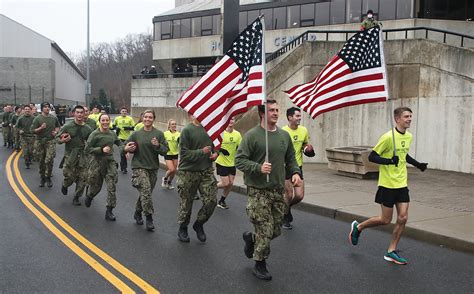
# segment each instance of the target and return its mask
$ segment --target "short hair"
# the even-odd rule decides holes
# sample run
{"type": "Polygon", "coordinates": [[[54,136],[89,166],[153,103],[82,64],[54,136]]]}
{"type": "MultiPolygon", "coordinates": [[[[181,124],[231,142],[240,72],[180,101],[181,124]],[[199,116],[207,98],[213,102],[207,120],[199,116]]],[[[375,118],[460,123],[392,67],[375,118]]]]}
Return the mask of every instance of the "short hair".
{"type": "Polygon", "coordinates": [[[73,112],[77,111],[75,110],[78,109],[83,109],[81,110],[85,111],[84,107],[81,105],[77,105],[73,107],[73,112]]]}
{"type": "Polygon", "coordinates": [[[367,12],[367,14],[373,14],[373,12],[370,8],[367,12]]]}
{"type": "Polygon", "coordinates": [[[401,106],[403,107],[399,107],[394,110],[394,116],[395,118],[399,118],[402,114],[403,112],[407,111],[411,113],[413,113],[411,109],[407,107],[401,106]]]}
{"type": "Polygon", "coordinates": [[[28,104],[27,104],[22,107],[24,108],[30,108],[31,111],[31,106],[28,104]]]}
{"type": "Polygon", "coordinates": [[[287,119],[289,116],[293,116],[294,115],[296,111],[301,112],[301,109],[296,107],[290,107],[292,108],[288,108],[286,112],[287,119]]]}
{"type": "Polygon", "coordinates": [[[156,116],[155,111],[151,109],[148,109],[143,112],[143,117],[146,113],[150,113],[152,114],[154,119],[156,118],[156,116]]]}
{"type": "Polygon", "coordinates": [[[14,110],[15,112],[22,109],[22,107],[20,106],[15,106],[14,110]]]}
{"type": "Polygon", "coordinates": [[[120,111],[124,109],[128,112],[128,108],[124,106],[123,105],[120,109],[120,111]]]}
{"type": "Polygon", "coordinates": [[[94,105],[93,104],[92,109],[97,108],[97,109],[101,110],[101,107],[98,105],[94,105]]]}
{"type": "MultiPolygon", "coordinates": [[[[265,113],[265,104],[260,104],[262,105],[258,105],[258,113],[260,117],[262,116],[260,115],[265,113]]],[[[267,105],[272,104],[276,104],[277,102],[277,101],[273,99],[270,99],[266,101],[266,103],[267,105]]]]}
{"type": "Polygon", "coordinates": [[[102,116],[106,116],[105,115],[109,117],[109,121],[110,119],[110,118],[109,114],[105,113],[101,113],[98,118],[99,123],[100,121],[102,116]]]}

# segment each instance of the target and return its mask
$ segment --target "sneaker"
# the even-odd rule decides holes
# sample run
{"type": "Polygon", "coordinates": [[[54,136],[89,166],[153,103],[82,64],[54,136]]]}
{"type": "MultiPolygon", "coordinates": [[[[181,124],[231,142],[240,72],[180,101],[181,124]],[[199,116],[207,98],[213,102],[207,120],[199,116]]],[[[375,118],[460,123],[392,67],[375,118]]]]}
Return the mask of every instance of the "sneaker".
{"type": "Polygon", "coordinates": [[[173,187],[170,181],[168,181],[167,184],[167,188],[168,190],[172,190],[175,189],[174,185],[173,187]]]}
{"type": "Polygon", "coordinates": [[[219,200],[218,204],[216,205],[220,208],[225,209],[229,209],[229,207],[224,200],[219,200]]]}
{"type": "Polygon", "coordinates": [[[387,261],[392,262],[396,264],[402,265],[406,265],[407,264],[407,260],[404,258],[400,257],[396,251],[393,251],[389,252],[384,255],[384,259],[387,261]]]}
{"type": "Polygon", "coordinates": [[[167,189],[168,188],[168,184],[166,179],[163,177],[162,180],[161,187],[167,189]]]}
{"type": "Polygon", "coordinates": [[[289,220],[288,215],[284,215],[282,223],[282,228],[290,230],[293,228],[289,220]]]}
{"type": "Polygon", "coordinates": [[[358,240],[360,235],[360,232],[357,227],[359,223],[357,221],[353,221],[351,225],[351,230],[349,236],[349,242],[354,246],[358,244],[358,240]]]}
{"type": "Polygon", "coordinates": [[[62,184],[61,191],[63,195],[67,195],[68,193],[68,188],[63,185],[62,184]]]}
{"type": "Polygon", "coordinates": [[[197,195],[197,191],[193,198],[193,200],[199,200],[200,198],[198,194],[197,195]]]}

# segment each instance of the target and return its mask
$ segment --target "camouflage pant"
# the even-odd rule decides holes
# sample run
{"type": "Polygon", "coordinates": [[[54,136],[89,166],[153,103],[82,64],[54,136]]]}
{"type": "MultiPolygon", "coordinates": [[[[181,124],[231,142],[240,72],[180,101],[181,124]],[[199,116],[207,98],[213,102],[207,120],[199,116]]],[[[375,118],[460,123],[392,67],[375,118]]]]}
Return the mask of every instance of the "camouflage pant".
{"type": "Polygon", "coordinates": [[[68,187],[75,183],[76,183],[75,190],[75,196],[80,197],[82,196],[86,186],[88,166],[88,162],[86,156],[83,152],[80,152],[77,157],[77,160],[70,160],[71,153],[65,155],[63,161],[64,161],[63,170],[63,174],[64,178],[63,182],[63,186],[68,187]]]}
{"type": "Polygon", "coordinates": [[[39,160],[38,152],[39,148],[39,140],[35,139],[37,138],[35,136],[34,140],[32,149],[33,147],[32,152],[32,160],[38,162],[39,160]]]}
{"type": "Polygon", "coordinates": [[[10,145],[12,142],[12,137],[11,130],[10,126],[3,126],[2,128],[2,132],[5,146],[6,145],[10,145]]]}
{"type": "Polygon", "coordinates": [[[37,140],[37,155],[39,163],[39,171],[41,178],[47,178],[51,177],[54,160],[56,153],[56,140],[43,141],[45,140],[37,140]]]}
{"type": "Polygon", "coordinates": [[[154,189],[157,179],[157,170],[153,170],[138,168],[134,168],[132,172],[131,182],[133,187],[137,188],[139,192],[139,196],[136,205],[136,211],[143,211],[146,215],[150,215],[154,213],[153,203],[152,198],[152,193],[154,189]]]}
{"type": "Polygon", "coordinates": [[[22,135],[21,138],[21,143],[23,152],[23,156],[26,162],[27,161],[31,161],[32,157],[32,152],[34,141],[35,140],[34,136],[26,136],[22,135]]]}
{"type": "Polygon", "coordinates": [[[178,170],[177,190],[180,196],[180,206],[178,212],[178,224],[187,226],[189,223],[192,210],[193,199],[198,189],[199,190],[203,205],[198,213],[197,220],[198,222],[205,223],[212,215],[217,204],[217,182],[215,178],[213,168],[210,168],[203,171],[196,172],[184,171],[178,170]]]}
{"type": "Polygon", "coordinates": [[[15,128],[14,127],[12,131],[13,133],[13,141],[15,148],[20,148],[20,136],[19,129],[15,128]]]}
{"type": "Polygon", "coordinates": [[[113,160],[97,160],[94,156],[90,161],[88,168],[88,177],[87,183],[89,187],[87,196],[93,198],[100,192],[104,179],[108,193],[107,195],[106,206],[115,207],[116,205],[116,184],[118,181],[117,167],[117,163],[113,160]]]}
{"type": "Polygon", "coordinates": [[[254,226],[255,234],[254,232],[255,243],[253,259],[259,261],[263,260],[268,258],[270,253],[270,241],[280,235],[281,231],[281,225],[284,213],[286,210],[286,205],[284,201],[284,189],[276,189],[272,190],[268,189],[257,189],[249,186],[247,190],[248,196],[248,201],[246,209],[247,215],[254,226]]]}

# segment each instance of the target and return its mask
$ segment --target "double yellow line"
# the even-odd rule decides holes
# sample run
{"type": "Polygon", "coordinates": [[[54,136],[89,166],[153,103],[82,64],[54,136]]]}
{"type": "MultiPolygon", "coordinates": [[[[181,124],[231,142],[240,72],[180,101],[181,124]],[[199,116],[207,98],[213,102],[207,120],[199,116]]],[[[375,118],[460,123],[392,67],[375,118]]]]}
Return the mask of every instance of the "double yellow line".
{"type": "Polygon", "coordinates": [[[14,153],[8,158],[6,168],[7,178],[13,190],[27,208],[62,242],[70,249],[94,269],[97,273],[101,275],[122,293],[134,293],[136,292],[94,258],[75,243],[71,238],[67,236],[54,224],[46,217],[44,213],[37,209],[32,203],[30,199],[39,207],[62,228],[80,243],[99,257],[117,271],[147,293],[159,293],[159,291],[153,287],[92,243],[70,226],[36,197],[24,182],[18,168],[18,163],[21,153],[14,153]],[[30,198],[28,199],[18,186],[13,175],[12,168],[12,160],[13,164],[14,173],[19,184],[23,190],[30,198]]]}

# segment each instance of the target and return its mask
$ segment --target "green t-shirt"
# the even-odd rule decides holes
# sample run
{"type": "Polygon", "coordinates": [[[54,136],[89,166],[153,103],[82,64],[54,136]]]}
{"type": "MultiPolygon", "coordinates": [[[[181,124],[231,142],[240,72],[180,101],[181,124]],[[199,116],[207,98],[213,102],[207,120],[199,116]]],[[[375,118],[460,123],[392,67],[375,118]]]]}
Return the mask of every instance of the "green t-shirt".
{"type": "Polygon", "coordinates": [[[14,114],[11,112],[5,112],[1,114],[1,118],[2,126],[5,127],[9,126],[11,117],[14,114]]]}
{"type": "Polygon", "coordinates": [[[39,114],[41,115],[36,116],[33,121],[31,127],[31,131],[34,132],[34,130],[38,128],[44,123],[46,124],[46,128],[42,130],[38,133],[36,133],[36,138],[39,140],[44,140],[48,141],[54,139],[54,135],[52,133],[55,129],[60,127],[60,125],[56,117],[55,117],[50,114],[46,116],[43,115],[43,114],[39,114]]]}
{"type": "Polygon", "coordinates": [[[165,132],[164,133],[165,138],[168,143],[169,150],[167,153],[167,155],[178,155],[179,153],[179,148],[178,144],[179,142],[180,132],[177,131],[175,132],[174,133],[169,130],[165,132]]]}
{"type": "Polygon", "coordinates": [[[201,149],[207,146],[213,146],[211,139],[202,126],[197,126],[192,123],[190,123],[184,127],[181,132],[179,145],[180,153],[179,169],[185,171],[203,171],[212,166],[212,162],[209,158],[210,154],[205,154],[201,149]]]}
{"type": "Polygon", "coordinates": [[[90,118],[89,116],[86,121],[85,121],[88,126],[93,130],[97,129],[97,124],[95,120],[90,118]]]}
{"type": "Polygon", "coordinates": [[[269,176],[269,183],[266,179],[266,174],[261,173],[261,166],[265,160],[265,129],[260,126],[256,126],[250,130],[245,134],[239,147],[237,153],[235,160],[236,167],[244,173],[244,183],[248,186],[260,189],[273,189],[277,188],[282,189],[284,188],[285,175],[288,174],[292,175],[301,172],[296,162],[292,143],[288,133],[278,128],[274,131],[268,131],[268,139],[269,161],[272,165],[272,170],[269,176]]]}
{"type": "MultiPolygon", "coordinates": [[[[406,156],[408,154],[412,139],[412,134],[407,131],[403,134],[399,133],[396,129],[394,130],[396,150],[396,154],[399,158],[399,162],[397,166],[392,164],[388,165],[379,165],[379,176],[378,185],[387,188],[391,188],[391,189],[407,187],[407,179],[406,156]]],[[[387,131],[379,140],[373,150],[383,158],[391,159],[393,156],[393,144],[392,131],[387,131]]]]}
{"type": "Polygon", "coordinates": [[[87,154],[93,154],[96,159],[100,160],[105,159],[110,160],[114,160],[113,155],[113,145],[121,146],[121,142],[113,131],[109,130],[103,133],[99,129],[95,129],[89,136],[87,140],[85,149],[87,154]],[[102,150],[104,146],[109,146],[112,150],[111,152],[106,154],[102,150]]]}
{"type": "Polygon", "coordinates": [[[121,140],[127,140],[129,137],[135,125],[135,123],[132,117],[128,116],[122,117],[124,116],[119,116],[114,119],[113,125],[118,128],[120,128],[120,133],[119,131],[118,138],[121,140]]]}
{"type": "Polygon", "coordinates": [[[303,152],[303,146],[309,143],[309,137],[307,129],[303,126],[299,125],[296,130],[291,129],[288,125],[281,128],[284,130],[289,133],[290,137],[292,141],[295,152],[295,156],[298,166],[302,166],[303,164],[303,156],[302,150],[303,152]]]}
{"type": "Polygon", "coordinates": [[[15,113],[10,117],[10,122],[12,126],[15,126],[17,121],[20,116],[15,113]]]}
{"type": "MultiPolygon", "coordinates": [[[[75,149],[84,149],[87,140],[89,136],[92,132],[92,130],[87,124],[81,125],[78,124],[74,121],[70,121],[64,125],[60,131],[57,136],[59,138],[63,133],[67,133],[70,135],[71,139],[69,142],[65,143],[65,152],[68,153],[75,149]]],[[[59,141],[60,145],[62,143],[59,141]]]]}
{"type": "Polygon", "coordinates": [[[153,127],[153,130],[147,131],[143,128],[138,131],[132,133],[127,142],[135,142],[137,147],[137,148],[133,154],[133,157],[131,165],[132,169],[139,168],[155,170],[159,169],[159,155],[165,155],[168,151],[168,144],[166,140],[162,131],[158,130],[153,127]],[[159,143],[158,147],[154,146],[151,142],[153,138],[157,139],[159,143]]]}
{"type": "Polygon", "coordinates": [[[240,132],[233,130],[231,133],[224,131],[223,139],[221,145],[221,149],[226,149],[229,153],[229,155],[225,155],[222,153],[220,153],[216,161],[219,165],[227,167],[235,167],[235,158],[237,151],[237,149],[242,139],[240,132]]]}
{"type": "Polygon", "coordinates": [[[34,134],[31,130],[31,126],[35,117],[32,115],[26,116],[28,115],[23,115],[18,118],[18,119],[15,126],[20,130],[22,130],[24,131],[23,135],[29,136],[33,136],[34,134]]]}

